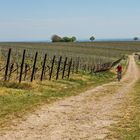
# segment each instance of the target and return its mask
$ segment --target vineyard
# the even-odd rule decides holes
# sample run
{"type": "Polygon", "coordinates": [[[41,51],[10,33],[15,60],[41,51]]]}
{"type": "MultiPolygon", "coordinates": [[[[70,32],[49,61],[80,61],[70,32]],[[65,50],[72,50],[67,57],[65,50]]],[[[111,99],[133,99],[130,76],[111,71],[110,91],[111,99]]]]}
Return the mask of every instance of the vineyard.
{"type": "MultiPolygon", "coordinates": [[[[54,80],[69,78],[71,74],[82,72],[90,73],[91,74],[99,72],[108,70],[114,66],[118,63],[123,59],[123,54],[113,55],[117,52],[113,52],[109,54],[109,50],[99,50],[95,52],[93,51],[91,46],[88,48],[76,46],[76,47],[72,46],[68,46],[71,45],[67,43],[68,47],[63,44],[65,46],[63,46],[59,48],[60,44],[55,44],[55,46],[52,46],[48,47],[46,43],[47,48],[42,48],[34,46],[34,49],[33,47],[29,47],[30,44],[19,44],[13,45],[12,42],[9,46],[9,44],[2,44],[0,48],[0,80],[3,81],[16,81],[20,83],[22,81],[28,81],[32,82],[34,80],[42,81],[45,80],[49,80],[56,79],[54,80]],[[19,47],[17,46],[15,45],[19,45],[19,47]]],[[[42,45],[41,43],[40,46],[42,45]]]]}
{"type": "Polygon", "coordinates": [[[117,140],[140,140],[140,33],[138,16],[140,12],[140,0],[129,1],[121,0],[112,1],[86,0],[21,0],[23,1],[15,0],[1,0],[0,3],[0,140],[117,140]]]}
{"type": "MultiPolygon", "coordinates": [[[[48,103],[55,100],[71,96],[74,96],[90,88],[112,81],[116,75],[108,70],[118,63],[124,58],[125,54],[128,55],[139,51],[140,47],[140,43],[114,43],[109,43],[0,43],[0,86],[1,90],[0,95],[0,125],[6,125],[9,121],[17,116],[23,116],[26,112],[35,108],[40,105],[48,103]]],[[[126,61],[122,61],[122,62],[126,68],[126,61]]]]}

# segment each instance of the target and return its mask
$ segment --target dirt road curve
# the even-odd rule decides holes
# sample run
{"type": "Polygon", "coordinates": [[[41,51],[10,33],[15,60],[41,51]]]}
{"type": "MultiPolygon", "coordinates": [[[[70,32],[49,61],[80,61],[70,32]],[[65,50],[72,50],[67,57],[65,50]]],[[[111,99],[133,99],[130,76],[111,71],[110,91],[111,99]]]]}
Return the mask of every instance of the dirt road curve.
{"type": "Polygon", "coordinates": [[[56,102],[50,105],[45,105],[39,110],[32,114],[30,114],[23,120],[19,123],[12,126],[7,130],[0,135],[0,140],[78,140],[80,139],[87,140],[106,139],[106,137],[109,133],[108,127],[113,124],[117,122],[121,106],[126,94],[130,91],[132,87],[138,78],[139,74],[133,56],[130,56],[129,66],[126,74],[123,79],[120,83],[116,82],[112,82],[88,91],[79,95],[75,97],[71,97],[61,101],[56,102]]]}

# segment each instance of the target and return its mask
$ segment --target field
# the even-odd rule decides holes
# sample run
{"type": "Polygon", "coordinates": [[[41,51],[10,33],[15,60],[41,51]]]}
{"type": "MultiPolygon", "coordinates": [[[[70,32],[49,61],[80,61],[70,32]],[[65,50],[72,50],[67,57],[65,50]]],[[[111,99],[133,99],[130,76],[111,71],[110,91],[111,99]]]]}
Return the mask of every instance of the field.
{"type": "Polygon", "coordinates": [[[73,60],[75,60],[79,57],[82,62],[85,63],[87,62],[91,64],[98,63],[103,63],[112,61],[117,59],[124,55],[128,54],[132,54],[134,52],[140,51],[140,42],[104,42],[86,43],[80,43],[76,42],[78,43],[0,43],[0,47],[3,48],[7,48],[22,49],[22,50],[25,49],[31,50],[28,52],[36,53],[34,52],[38,51],[43,54],[46,52],[51,58],[54,54],[57,57],[61,56],[66,57],[73,58],[73,60]]]}
{"type": "Polygon", "coordinates": [[[139,51],[139,42],[110,42],[80,43],[76,42],[78,43],[0,43],[1,55],[0,60],[1,58],[0,65],[0,73],[1,79],[3,79],[17,81],[22,77],[21,73],[23,73],[24,78],[19,81],[25,80],[23,81],[30,81],[42,79],[47,79],[51,80],[52,78],[55,79],[62,77],[62,79],[69,77],[70,77],[70,73],[78,73],[78,71],[86,72],[90,73],[97,72],[110,69],[114,64],[113,63],[124,56],[131,53],[139,51]],[[4,75],[4,71],[7,61],[9,48],[12,48],[11,52],[10,61],[7,67],[8,67],[9,71],[5,72],[8,75],[4,75]],[[23,50],[26,50],[25,58],[23,61],[23,50]],[[20,70],[21,66],[21,64],[22,66],[22,70],[20,70]],[[37,55],[35,59],[35,54],[37,55]],[[22,61],[24,64],[22,65],[22,61]]]}
{"type": "MultiPolygon", "coordinates": [[[[48,77],[43,80],[45,81],[40,82],[40,75],[36,74],[32,83],[30,81],[30,77],[26,77],[28,81],[24,80],[19,84],[16,78],[16,74],[9,78],[13,79],[3,82],[3,75],[1,76],[0,87],[0,125],[4,126],[9,124],[11,119],[19,118],[43,104],[52,102],[61,99],[65,97],[76,95],[86,90],[108,82],[114,80],[116,77],[112,71],[114,71],[112,67],[112,70],[103,72],[95,73],[90,73],[90,71],[84,69],[80,69],[78,73],[74,72],[73,75],[71,72],[70,78],[66,77],[62,80],[61,78],[56,81],[54,77],[50,82],[48,77]],[[34,80],[37,78],[38,80],[34,80]]],[[[76,62],[77,58],[79,58],[81,63],[90,65],[98,64],[102,64],[106,63],[111,62],[111,63],[119,59],[123,56],[126,56],[135,52],[140,52],[140,42],[106,42],[84,43],[75,43],[17,43],[0,43],[1,55],[1,66],[6,65],[6,61],[9,48],[11,48],[13,53],[11,57],[11,62],[16,62],[21,65],[23,49],[27,50],[28,57],[26,59],[25,63],[32,65],[34,60],[35,52],[39,52],[37,64],[41,66],[45,54],[46,52],[51,63],[54,54],[56,57],[56,61],[61,55],[63,58],[63,62],[67,56],[69,61],[71,58],[76,62]]],[[[127,63],[126,59],[121,62],[126,68],[127,63]]],[[[58,66],[54,66],[56,70],[58,66]]],[[[29,74],[30,76],[32,71],[30,71],[29,74]]]]}
{"type": "Polygon", "coordinates": [[[106,42],[84,43],[80,43],[76,42],[78,43],[0,43],[0,47],[3,48],[15,48],[30,49],[33,51],[37,51],[37,50],[42,52],[43,51],[48,52],[48,55],[52,56],[53,55],[60,56],[60,55],[74,58],[79,57],[83,60],[88,61],[96,60],[96,56],[98,61],[107,61],[118,58],[123,55],[130,54],[131,54],[134,52],[140,51],[140,42],[106,42]],[[100,60],[99,58],[100,56],[100,60]]]}

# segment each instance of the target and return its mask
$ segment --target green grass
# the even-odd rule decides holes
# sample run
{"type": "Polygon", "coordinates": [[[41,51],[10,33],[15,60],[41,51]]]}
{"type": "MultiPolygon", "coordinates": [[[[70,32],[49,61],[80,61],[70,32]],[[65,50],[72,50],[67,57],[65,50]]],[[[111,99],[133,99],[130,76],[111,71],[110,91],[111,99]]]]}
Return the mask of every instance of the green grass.
{"type": "Polygon", "coordinates": [[[114,78],[114,74],[110,72],[104,72],[92,76],[89,74],[77,74],[73,75],[70,79],[54,81],[48,81],[38,82],[36,81],[32,83],[24,83],[20,84],[16,83],[1,83],[0,90],[0,125],[1,127],[9,124],[12,119],[16,118],[21,117],[27,113],[46,103],[50,103],[57,100],[67,97],[76,95],[87,90],[96,86],[110,81],[114,78]]]}

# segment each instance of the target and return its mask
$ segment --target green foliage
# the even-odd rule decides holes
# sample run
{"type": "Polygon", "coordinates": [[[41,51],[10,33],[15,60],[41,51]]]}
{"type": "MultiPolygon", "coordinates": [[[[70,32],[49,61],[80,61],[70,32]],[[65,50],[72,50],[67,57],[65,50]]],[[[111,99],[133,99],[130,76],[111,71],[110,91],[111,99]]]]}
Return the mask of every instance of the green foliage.
{"type": "Polygon", "coordinates": [[[140,39],[138,37],[134,37],[134,41],[136,41],[140,39]]]}
{"type": "Polygon", "coordinates": [[[90,38],[91,41],[94,41],[95,39],[94,35],[93,37],[92,35],[90,38]]]}
{"type": "Polygon", "coordinates": [[[72,36],[74,37],[66,37],[68,36],[61,38],[63,37],[61,37],[57,35],[53,35],[51,39],[52,39],[52,42],[75,42],[76,41],[76,37],[72,36]]]}
{"type": "Polygon", "coordinates": [[[75,36],[74,35],[71,39],[73,43],[74,42],[77,40],[75,36]]]}
{"type": "Polygon", "coordinates": [[[62,42],[72,42],[72,39],[68,37],[63,37],[62,42]]]}

